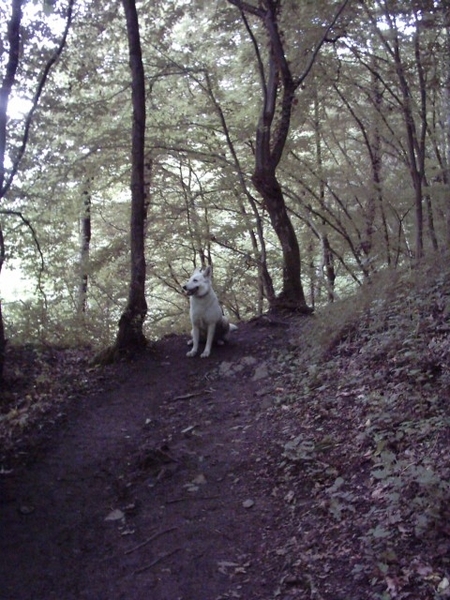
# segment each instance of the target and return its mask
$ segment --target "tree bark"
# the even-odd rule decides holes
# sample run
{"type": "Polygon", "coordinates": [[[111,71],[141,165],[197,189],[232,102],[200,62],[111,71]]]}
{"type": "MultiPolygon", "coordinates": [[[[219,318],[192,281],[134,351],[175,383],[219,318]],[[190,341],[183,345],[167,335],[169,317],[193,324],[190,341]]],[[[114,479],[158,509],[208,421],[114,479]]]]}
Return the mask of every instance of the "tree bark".
{"type": "Polygon", "coordinates": [[[83,194],[83,211],[80,220],[80,274],[78,300],[78,313],[82,314],[86,313],[87,307],[87,297],[89,277],[90,248],[91,236],[91,205],[92,203],[90,186],[91,182],[88,178],[83,194]]]}
{"type": "MultiPolygon", "coordinates": [[[[7,108],[9,99],[19,65],[20,47],[20,28],[22,16],[21,0],[12,0],[11,5],[11,16],[8,25],[8,41],[9,47],[8,58],[2,83],[0,90],[0,200],[3,200],[6,192],[5,183],[5,165],[7,134],[7,108]]],[[[4,361],[6,343],[3,320],[1,309],[1,298],[0,300],[0,381],[3,377],[4,361]]],[[[5,256],[5,250],[3,234],[0,227],[0,274],[2,269],[5,256]]]]}
{"type": "MultiPolygon", "coordinates": [[[[4,366],[5,362],[6,340],[4,330],[4,324],[3,319],[1,301],[0,297],[0,383],[3,378],[4,366]]],[[[5,255],[5,251],[3,233],[0,227],[0,273],[4,259],[5,255]]]]}
{"type": "MultiPolygon", "coordinates": [[[[450,61],[447,61],[445,69],[445,114],[444,118],[445,126],[446,154],[444,179],[448,189],[447,194],[447,202],[448,204],[446,212],[447,241],[450,245],[450,161],[450,61]]],[[[447,57],[450,56],[450,1],[446,0],[443,4],[445,33],[445,48],[447,57]]]]}
{"type": "Polygon", "coordinates": [[[147,344],[143,331],[143,326],[147,312],[147,304],[145,296],[146,267],[145,256],[145,229],[147,204],[146,200],[145,179],[145,132],[146,118],[145,95],[145,83],[138,18],[135,0],[122,0],[126,18],[132,85],[133,121],[132,126],[131,207],[130,242],[131,268],[128,300],[127,305],[120,319],[115,348],[116,353],[128,352],[141,348],[147,344]]]}
{"type": "Polygon", "coordinates": [[[320,50],[325,42],[330,31],[347,4],[348,0],[344,0],[331,22],[316,45],[307,64],[299,77],[294,78],[285,52],[283,37],[278,28],[278,16],[281,3],[277,0],[261,0],[256,5],[242,0],[229,0],[230,3],[238,7],[254,48],[259,70],[263,99],[256,133],[255,156],[255,166],[252,180],[255,187],[262,197],[273,228],[281,245],[283,268],[283,283],[281,293],[271,301],[271,309],[286,308],[308,313],[313,311],[306,303],[301,278],[301,261],[299,245],[295,230],[290,219],[281,186],[277,178],[277,169],[282,157],[290,129],[291,117],[296,91],[309,74],[320,50]],[[246,17],[246,13],[254,15],[260,19],[266,32],[268,40],[268,58],[265,65],[260,47],[246,17]]]}
{"type": "Polygon", "coordinates": [[[257,169],[254,174],[252,180],[257,190],[262,196],[269,215],[272,226],[280,242],[283,258],[283,285],[281,293],[272,298],[270,309],[275,310],[282,308],[297,310],[304,312],[311,312],[306,303],[301,278],[301,267],[300,250],[296,233],[288,214],[280,184],[274,174],[263,169],[257,169]]]}

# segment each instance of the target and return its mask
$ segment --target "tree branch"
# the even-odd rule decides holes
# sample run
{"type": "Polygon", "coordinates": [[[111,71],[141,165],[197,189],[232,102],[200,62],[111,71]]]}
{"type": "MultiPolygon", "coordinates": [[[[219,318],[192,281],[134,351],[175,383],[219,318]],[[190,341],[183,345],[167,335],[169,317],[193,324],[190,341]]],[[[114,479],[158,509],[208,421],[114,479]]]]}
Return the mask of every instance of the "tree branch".
{"type": "MultiPolygon", "coordinates": [[[[40,271],[42,272],[44,270],[45,266],[44,258],[37,235],[35,230],[29,219],[28,219],[19,211],[10,210],[6,209],[0,209],[0,214],[11,216],[15,216],[21,219],[31,232],[32,237],[38,251],[40,257],[41,267],[40,271]]],[[[0,249],[0,268],[4,258],[4,248],[2,248],[3,252],[0,249]]]]}
{"type": "Polygon", "coordinates": [[[259,17],[264,18],[266,11],[241,0],[228,0],[229,3],[237,7],[242,11],[244,11],[259,17]]]}
{"type": "Polygon", "coordinates": [[[306,78],[310,72],[313,66],[318,54],[325,42],[329,39],[328,36],[330,32],[345,9],[350,0],[344,0],[335,15],[331,22],[325,30],[320,40],[313,51],[310,60],[303,73],[296,79],[295,84],[296,89],[301,85],[306,78]]]}
{"type": "Polygon", "coordinates": [[[21,146],[13,162],[12,168],[6,182],[0,190],[0,198],[4,197],[10,189],[12,182],[18,170],[21,161],[25,152],[28,141],[31,123],[50,72],[52,68],[62,53],[65,46],[72,19],[74,0],[69,0],[66,23],[65,29],[58,47],[52,56],[48,61],[43,72],[33,99],[32,106],[26,118],[24,133],[21,146]]]}

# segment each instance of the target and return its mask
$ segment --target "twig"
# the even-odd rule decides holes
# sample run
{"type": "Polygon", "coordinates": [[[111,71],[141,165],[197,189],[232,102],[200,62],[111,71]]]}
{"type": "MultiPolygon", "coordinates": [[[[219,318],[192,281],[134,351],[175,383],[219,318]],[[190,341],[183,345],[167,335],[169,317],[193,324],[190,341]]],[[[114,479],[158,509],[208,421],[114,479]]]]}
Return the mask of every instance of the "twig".
{"type": "Polygon", "coordinates": [[[200,396],[204,394],[211,394],[213,390],[201,390],[203,391],[195,392],[191,393],[174,397],[170,400],[171,402],[190,399],[194,397],[200,396]]]}
{"type": "Polygon", "coordinates": [[[149,564],[134,571],[133,573],[135,574],[139,574],[153,567],[163,560],[170,557],[171,556],[177,552],[181,550],[181,548],[180,547],[160,556],[149,564]]]}
{"type": "Polygon", "coordinates": [[[178,498],[166,500],[166,504],[172,504],[187,501],[193,500],[200,501],[206,501],[211,500],[220,499],[223,497],[220,495],[216,495],[214,496],[185,496],[181,498],[178,498]]]}
{"type": "Polygon", "coordinates": [[[154,540],[163,535],[177,529],[177,527],[173,527],[162,531],[160,531],[154,534],[149,538],[143,542],[132,548],[125,551],[126,556],[127,555],[143,547],[154,540]]]}

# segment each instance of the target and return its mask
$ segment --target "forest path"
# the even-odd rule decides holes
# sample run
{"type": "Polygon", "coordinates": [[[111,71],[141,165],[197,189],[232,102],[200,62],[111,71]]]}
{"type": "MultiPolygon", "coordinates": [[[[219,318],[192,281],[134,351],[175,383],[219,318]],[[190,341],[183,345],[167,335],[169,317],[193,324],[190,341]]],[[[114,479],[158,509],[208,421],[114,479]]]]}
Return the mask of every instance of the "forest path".
{"type": "Polygon", "coordinates": [[[275,345],[285,345],[288,324],[267,319],[248,323],[239,328],[228,345],[214,349],[210,359],[185,358],[185,338],[173,336],[163,339],[136,362],[125,367],[120,385],[96,396],[85,398],[65,425],[61,426],[37,462],[5,478],[0,519],[0,599],[5,600],[145,600],[214,600],[234,598],[249,600],[273,599],[280,578],[284,560],[276,542],[283,537],[283,503],[267,457],[281,453],[274,443],[277,423],[266,410],[273,402],[273,391],[266,361],[275,345]]]}

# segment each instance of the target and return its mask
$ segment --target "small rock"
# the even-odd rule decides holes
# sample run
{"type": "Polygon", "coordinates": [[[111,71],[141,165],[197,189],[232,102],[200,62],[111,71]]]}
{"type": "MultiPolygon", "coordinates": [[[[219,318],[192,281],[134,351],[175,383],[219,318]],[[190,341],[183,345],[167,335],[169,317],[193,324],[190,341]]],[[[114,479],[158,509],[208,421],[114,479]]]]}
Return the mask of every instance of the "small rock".
{"type": "Polygon", "coordinates": [[[256,381],[267,378],[269,374],[268,366],[266,362],[264,362],[255,369],[252,379],[254,381],[256,381]]]}
{"type": "Polygon", "coordinates": [[[32,514],[35,510],[35,507],[31,505],[23,505],[18,508],[18,512],[22,515],[28,515],[32,514]]]}

